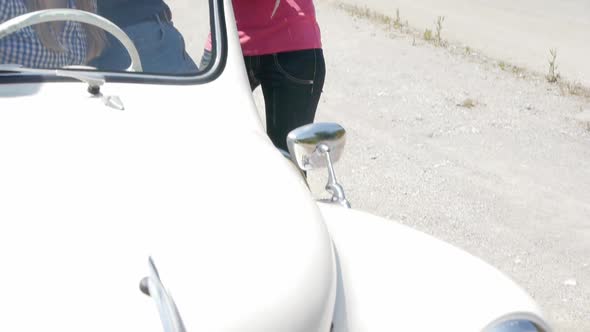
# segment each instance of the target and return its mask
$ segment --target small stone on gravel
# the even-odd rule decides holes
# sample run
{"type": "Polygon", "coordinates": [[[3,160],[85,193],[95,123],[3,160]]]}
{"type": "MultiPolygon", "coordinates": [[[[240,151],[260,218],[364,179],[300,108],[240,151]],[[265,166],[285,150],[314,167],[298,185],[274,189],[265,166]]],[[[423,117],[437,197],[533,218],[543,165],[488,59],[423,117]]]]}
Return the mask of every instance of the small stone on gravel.
{"type": "Polygon", "coordinates": [[[577,282],[576,279],[571,278],[566,280],[562,283],[566,286],[570,286],[574,287],[577,286],[577,282]]]}

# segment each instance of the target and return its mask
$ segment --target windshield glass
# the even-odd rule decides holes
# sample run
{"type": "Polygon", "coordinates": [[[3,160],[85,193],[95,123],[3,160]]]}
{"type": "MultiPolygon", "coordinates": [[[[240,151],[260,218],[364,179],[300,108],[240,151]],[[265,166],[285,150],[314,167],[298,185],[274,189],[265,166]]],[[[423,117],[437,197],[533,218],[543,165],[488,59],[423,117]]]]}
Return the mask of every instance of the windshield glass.
{"type": "Polygon", "coordinates": [[[209,8],[209,0],[0,0],[0,69],[22,67],[43,69],[88,67],[93,70],[115,72],[127,71],[163,75],[193,76],[203,72],[207,63],[211,62],[211,48],[209,8]]]}

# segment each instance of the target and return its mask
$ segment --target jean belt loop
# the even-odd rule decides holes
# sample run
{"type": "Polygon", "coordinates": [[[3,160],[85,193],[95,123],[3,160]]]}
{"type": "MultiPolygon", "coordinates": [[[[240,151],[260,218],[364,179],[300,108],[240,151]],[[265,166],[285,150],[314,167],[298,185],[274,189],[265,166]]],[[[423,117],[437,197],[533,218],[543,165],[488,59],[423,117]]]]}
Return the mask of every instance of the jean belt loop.
{"type": "Polygon", "coordinates": [[[159,25],[161,34],[161,39],[159,40],[163,40],[165,37],[165,31],[164,26],[159,15],[160,14],[154,14],[155,17],[159,25]]]}

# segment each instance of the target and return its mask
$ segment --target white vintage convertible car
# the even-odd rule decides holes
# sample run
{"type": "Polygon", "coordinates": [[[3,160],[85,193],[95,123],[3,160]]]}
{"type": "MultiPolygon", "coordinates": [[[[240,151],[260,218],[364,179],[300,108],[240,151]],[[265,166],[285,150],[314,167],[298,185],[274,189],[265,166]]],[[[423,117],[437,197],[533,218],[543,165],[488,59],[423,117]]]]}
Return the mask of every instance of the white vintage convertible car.
{"type": "Polygon", "coordinates": [[[426,331],[547,332],[551,330],[536,304],[519,286],[490,265],[450,245],[405,226],[351,209],[331,165],[344,153],[345,131],[337,124],[319,123],[295,129],[288,137],[289,153],[277,150],[266,135],[247,81],[230,0],[209,0],[210,27],[213,37],[212,62],[198,73],[176,76],[142,72],[141,60],[133,43],[118,26],[97,15],[72,9],[51,9],[18,16],[0,24],[0,39],[36,23],[71,20],[101,27],[121,40],[133,61],[125,72],[108,72],[89,67],[33,68],[16,63],[0,64],[0,331],[253,331],[343,331],[426,331]],[[314,200],[302,171],[319,168],[329,172],[327,189],[332,199],[314,200]]]}

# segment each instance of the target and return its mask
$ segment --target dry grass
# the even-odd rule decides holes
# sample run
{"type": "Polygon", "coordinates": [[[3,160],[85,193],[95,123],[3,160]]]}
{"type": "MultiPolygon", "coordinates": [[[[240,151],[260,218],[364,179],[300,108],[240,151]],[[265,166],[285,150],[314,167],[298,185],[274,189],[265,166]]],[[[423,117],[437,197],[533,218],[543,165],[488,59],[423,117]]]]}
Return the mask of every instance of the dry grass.
{"type": "Polygon", "coordinates": [[[457,104],[457,106],[470,109],[475,107],[478,103],[474,99],[468,98],[467,98],[461,102],[462,103],[457,104]]]}
{"type": "Polygon", "coordinates": [[[343,3],[338,3],[338,7],[346,12],[353,17],[368,20],[374,23],[382,25],[387,31],[397,30],[407,35],[411,35],[415,38],[420,37],[425,40],[439,46],[446,46],[446,44],[442,38],[443,23],[446,18],[443,16],[439,16],[435,22],[435,30],[427,29],[420,33],[410,27],[408,21],[403,22],[401,17],[399,8],[396,9],[395,16],[393,17],[377,12],[365,6],[360,6],[343,3]]]}
{"type": "Polygon", "coordinates": [[[367,19],[373,22],[384,25],[388,28],[392,26],[393,19],[388,16],[374,11],[367,7],[359,7],[359,6],[340,3],[339,7],[347,12],[353,16],[358,18],[367,19]]]}
{"type": "Polygon", "coordinates": [[[582,97],[590,99],[590,88],[588,88],[584,86],[580,83],[576,81],[571,82],[565,81],[560,81],[559,84],[558,82],[561,93],[563,94],[582,97]]]}
{"type": "Polygon", "coordinates": [[[435,22],[436,35],[435,36],[435,43],[440,46],[443,46],[444,42],[441,35],[443,27],[443,23],[445,19],[445,17],[443,16],[439,16],[435,22]]]}
{"type": "Polygon", "coordinates": [[[433,40],[433,35],[431,30],[426,28],[423,34],[423,38],[424,40],[429,42],[433,40]]]}
{"type": "Polygon", "coordinates": [[[511,72],[517,76],[522,78],[525,77],[527,72],[524,68],[514,65],[508,63],[504,61],[499,61],[497,64],[499,68],[503,71],[507,71],[511,72]]]}
{"type": "Polygon", "coordinates": [[[522,77],[526,71],[524,68],[512,65],[511,66],[511,71],[516,75],[522,77]]]}
{"type": "Polygon", "coordinates": [[[393,25],[395,29],[401,30],[401,29],[403,26],[400,15],[399,9],[396,9],[396,16],[393,21],[393,25]]]}
{"type": "MultiPolygon", "coordinates": [[[[374,23],[381,24],[385,30],[391,32],[395,30],[411,37],[411,42],[413,46],[417,46],[417,39],[422,39],[429,43],[445,48],[456,54],[466,56],[485,63],[496,64],[503,71],[511,72],[518,77],[522,78],[529,77],[544,77],[548,82],[557,84],[561,92],[565,95],[577,96],[590,99],[590,88],[584,86],[577,82],[569,82],[563,79],[558,71],[557,58],[557,50],[551,48],[550,53],[548,73],[543,75],[503,61],[499,61],[476,52],[468,46],[463,46],[459,47],[453,46],[449,47],[449,43],[443,39],[442,35],[443,25],[446,17],[442,16],[437,17],[435,24],[435,30],[427,29],[421,31],[410,27],[407,21],[403,25],[399,9],[396,8],[395,17],[391,17],[373,10],[365,6],[363,7],[342,3],[338,3],[338,7],[354,17],[368,20],[374,23]]],[[[458,106],[470,108],[477,106],[477,103],[471,105],[468,98],[458,106]]]]}
{"type": "Polygon", "coordinates": [[[560,75],[557,70],[556,57],[557,59],[557,50],[555,49],[550,49],[549,69],[546,77],[547,81],[551,83],[555,83],[560,79],[560,75]]]}

